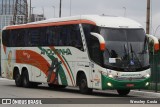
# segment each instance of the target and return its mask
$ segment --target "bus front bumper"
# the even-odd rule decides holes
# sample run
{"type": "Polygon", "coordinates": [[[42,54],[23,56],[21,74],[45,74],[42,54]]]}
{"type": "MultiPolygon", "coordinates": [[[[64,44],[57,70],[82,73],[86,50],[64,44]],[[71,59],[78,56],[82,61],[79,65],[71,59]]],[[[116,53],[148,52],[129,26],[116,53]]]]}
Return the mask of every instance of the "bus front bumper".
{"type": "Polygon", "coordinates": [[[148,88],[150,80],[150,78],[143,79],[139,80],[119,80],[121,81],[111,78],[110,78],[106,76],[102,75],[102,88],[103,90],[110,89],[144,89],[148,88]]]}

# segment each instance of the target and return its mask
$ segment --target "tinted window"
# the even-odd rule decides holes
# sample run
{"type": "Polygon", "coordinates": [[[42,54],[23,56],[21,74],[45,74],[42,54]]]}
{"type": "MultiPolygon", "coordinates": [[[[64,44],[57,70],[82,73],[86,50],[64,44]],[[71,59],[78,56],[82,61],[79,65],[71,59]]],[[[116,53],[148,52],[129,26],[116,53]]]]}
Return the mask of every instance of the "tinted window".
{"type": "Polygon", "coordinates": [[[85,24],[83,24],[83,28],[86,40],[89,53],[89,55],[91,59],[92,60],[96,63],[100,65],[101,65],[103,60],[102,59],[102,52],[100,50],[100,45],[98,39],[91,35],[90,33],[92,32],[99,33],[99,28],[96,26],[85,24]]]}
{"type": "Polygon", "coordinates": [[[40,31],[39,33],[40,29],[40,28],[36,29],[30,29],[29,31],[29,35],[31,38],[31,46],[39,46],[40,44],[40,31]]]}
{"type": "Polygon", "coordinates": [[[80,32],[79,25],[68,25],[64,26],[58,26],[50,27],[34,28],[22,29],[18,29],[9,31],[3,31],[3,44],[7,45],[5,46],[20,47],[24,47],[41,46],[72,46],[77,48],[81,50],[83,50],[83,48],[81,36],[80,32]]]}
{"type": "Polygon", "coordinates": [[[101,31],[101,35],[105,37],[104,38],[108,41],[125,41],[125,40],[134,42],[134,41],[138,42],[136,41],[144,41],[145,35],[145,33],[143,29],[114,29],[106,28],[102,28],[101,31]]]}
{"type": "Polygon", "coordinates": [[[3,45],[8,46],[9,46],[9,31],[4,30],[2,33],[2,41],[3,45]]]}

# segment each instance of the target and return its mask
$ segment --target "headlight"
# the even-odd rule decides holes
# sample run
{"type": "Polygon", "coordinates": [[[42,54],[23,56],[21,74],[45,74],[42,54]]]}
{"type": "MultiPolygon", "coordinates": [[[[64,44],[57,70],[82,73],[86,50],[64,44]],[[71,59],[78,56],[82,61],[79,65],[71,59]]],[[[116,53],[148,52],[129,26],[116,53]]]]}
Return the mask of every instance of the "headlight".
{"type": "Polygon", "coordinates": [[[147,74],[143,77],[148,78],[150,77],[150,74],[147,74]]]}
{"type": "Polygon", "coordinates": [[[111,87],[112,87],[112,84],[111,83],[107,83],[108,86],[111,87]]]}
{"type": "Polygon", "coordinates": [[[144,85],[148,86],[149,84],[149,82],[145,82],[147,83],[144,85]]]}

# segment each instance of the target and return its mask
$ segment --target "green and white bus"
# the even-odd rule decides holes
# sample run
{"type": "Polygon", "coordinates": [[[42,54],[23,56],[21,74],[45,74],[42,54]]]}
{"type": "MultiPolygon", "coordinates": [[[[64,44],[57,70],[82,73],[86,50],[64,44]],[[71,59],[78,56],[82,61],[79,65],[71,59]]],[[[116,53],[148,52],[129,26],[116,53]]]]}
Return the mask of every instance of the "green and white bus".
{"type": "Polygon", "coordinates": [[[30,23],[25,24],[8,26],[3,29],[2,36],[1,52],[2,58],[1,56],[2,77],[10,79],[14,79],[16,86],[30,87],[35,86],[42,83],[47,83],[50,87],[59,88],[64,88],[67,86],[79,86],[80,92],[83,93],[90,93],[94,89],[99,89],[103,90],[110,89],[116,89],[120,95],[127,95],[131,89],[137,89],[146,88],[149,84],[151,71],[150,70],[149,60],[148,43],[148,38],[153,39],[155,44],[155,49],[158,50],[159,49],[157,40],[154,40],[154,37],[150,35],[146,36],[145,32],[141,25],[133,20],[121,17],[102,16],[96,15],[82,15],[80,16],[76,16],[52,19],[30,23]]]}

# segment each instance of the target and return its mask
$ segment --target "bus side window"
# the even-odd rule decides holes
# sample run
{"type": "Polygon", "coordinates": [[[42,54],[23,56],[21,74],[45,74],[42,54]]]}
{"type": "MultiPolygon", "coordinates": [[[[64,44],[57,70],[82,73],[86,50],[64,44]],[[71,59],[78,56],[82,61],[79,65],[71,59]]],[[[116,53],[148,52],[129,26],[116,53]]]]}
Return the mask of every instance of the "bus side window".
{"type": "Polygon", "coordinates": [[[24,47],[29,47],[30,45],[30,40],[31,42],[30,38],[29,33],[28,31],[30,30],[26,29],[24,31],[24,45],[23,43],[24,47]]]}
{"type": "Polygon", "coordinates": [[[67,26],[61,26],[60,31],[60,36],[59,45],[66,46],[67,46],[67,33],[68,31],[67,26]]]}
{"type": "Polygon", "coordinates": [[[79,25],[72,25],[70,28],[70,36],[69,41],[70,39],[70,45],[79,49],[82,51],[84,51],[84,48],[83,47],[81,35],[79,25]]]}
{"type": "Polygon", "coordinates": [[[15,47],[17,44],[16,40],[17,42],[17,36],[18,38],[17,34],[17,30],[11,30],[10,32],[9,41],[9,45],[15,47]]]}
{"type": "Polygon", "coordinates": [[[96,63],[100,65],[103,63],[102,60],[102,52],[100,50],[100,44],[97,38],[96,37],[92,37],[91,39],[92,43],[91,41],[91,46],[89,46],[89,47],[91,51],[90,56],[92,60],[96,63]]]}
{"type": "Polygon", "coordinates": [[[40,40],[38,44],[41,46],[45,46],[49,45],[47,41],[48,36],[46,36],[46,32],[47,28],[45,27],[41,28],[39,28],[39,30],[40,40]]]}
{"type": "Polygon", "coordinates": [[[40,29],[38,28],[36,29],[30,29],[30,33],[31,41],[31,46],[39,46],[40,44],[40,29]]]}
{"type": "Polygon", "coordinates": [[[16,37],[17,35],[15,45],[18,47],[23,47],[24,45],[24,33],[25,33],[23,29],[22,30],[18,30],[17,33],[16,37]]]}
{"type": "Polygon", "coordinates": [[[10,34],[9,36],[10,32],[9,34],[10,31],[8,30],[4,30],[2,33],[2,42],[4,46],[10,46],[9,42],[9,38],[10,34]]]}
{"type": "Polygon", "coordinates": [[[100,45],[98,39],[90,34],[91,32],[95,32],[98,33],[99,32],[98,28],[97,28],[92,25],[83,24],[83,29],[85,36],[86,42],[88,49],[89,54],[88,52],[90,59],[91,57],[91,60],[100,65],[102,65],[103,62],[102,57],[102,52],[100,50],[100,45]]]}

